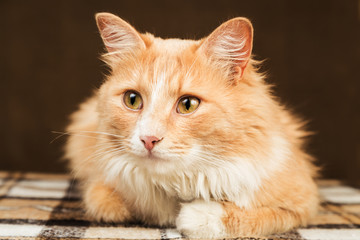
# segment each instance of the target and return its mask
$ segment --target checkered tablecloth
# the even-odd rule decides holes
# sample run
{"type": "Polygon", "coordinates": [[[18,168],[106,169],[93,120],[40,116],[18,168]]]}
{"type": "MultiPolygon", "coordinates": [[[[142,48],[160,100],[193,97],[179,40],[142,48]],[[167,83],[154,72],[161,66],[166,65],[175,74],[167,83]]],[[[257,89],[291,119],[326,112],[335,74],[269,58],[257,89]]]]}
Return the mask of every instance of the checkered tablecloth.
{"type": "MultiPolygon", "coordinates": [[[[76,182],[66,175],[0,172],[0,239],[70,239],[74,238],[81,239],[183,239],[184,237],[174,229],[167,229],[151,228],[134,224],[130,225],[101,223],[93,222],[85,216],[76,182]]],[[[360,190],[344,185],[337,181],[324,180],[319,182],[320,190],[323,200],[319,214],[308,227],[277,235],[271,236],[270,239],[308,239],[314,240],[343,239],[360,240],[360,190]]]]}

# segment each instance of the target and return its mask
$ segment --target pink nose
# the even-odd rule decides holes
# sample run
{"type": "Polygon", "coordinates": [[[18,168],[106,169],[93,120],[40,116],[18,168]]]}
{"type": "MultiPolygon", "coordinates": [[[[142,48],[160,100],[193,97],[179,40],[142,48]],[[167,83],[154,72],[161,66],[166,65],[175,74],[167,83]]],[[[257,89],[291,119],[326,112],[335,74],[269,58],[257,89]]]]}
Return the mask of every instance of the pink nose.
{"type": "Polygon", "coordinates": [[[150,151],[153,149],[156,143],[162,140],[163,139],[160,139],[154,136],[141,136],[140,139],[144,144],[145,148],[150,151]]]}

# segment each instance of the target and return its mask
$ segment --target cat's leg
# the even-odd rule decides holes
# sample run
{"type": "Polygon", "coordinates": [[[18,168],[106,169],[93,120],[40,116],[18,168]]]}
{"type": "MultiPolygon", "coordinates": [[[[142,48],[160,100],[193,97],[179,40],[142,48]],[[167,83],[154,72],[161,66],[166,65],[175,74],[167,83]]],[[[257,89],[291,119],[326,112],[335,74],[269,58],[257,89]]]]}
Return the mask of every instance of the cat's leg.
{"type": "Polygon", "coordinates": [[[245,210],[230,202],[207,202],[200,200],[183,204],[176,222],[177,228],[182,233],[191,238],[214,238],[237,237],[242,237],[247,236],[251,237],[260,236],[265,236],[277,232],[283,232],[305,223],[307,216],[301,216],[299,212],[294,212],[290,209],[270,207],[261,207],[250,210],[245,210]]]}
{"type": "Polygon", "coordinates": [[[85,186],[84,197],[84,201],[87,213],[91,217],[98,221],[113,222],[120,222],[131,221],[132,219],[131,215],[120,195],[112,188],[106,185],[101,182],[93,182],[85,186]]]}
{"type": "Polygon", "coordinates": [[[273,233],[278,233],[288,231],[301,225],[305,225],[308,218],[309,214],[305,209],[304,212],[296,212],[296,210],[283,208],[284,207],[261,207],[248,210],[241,209],[233,203],[229,202],[223,202],[223,208],[225,213],[222,221],[227,230],[228,234],[231,236],[266,236],[273,233]]]}

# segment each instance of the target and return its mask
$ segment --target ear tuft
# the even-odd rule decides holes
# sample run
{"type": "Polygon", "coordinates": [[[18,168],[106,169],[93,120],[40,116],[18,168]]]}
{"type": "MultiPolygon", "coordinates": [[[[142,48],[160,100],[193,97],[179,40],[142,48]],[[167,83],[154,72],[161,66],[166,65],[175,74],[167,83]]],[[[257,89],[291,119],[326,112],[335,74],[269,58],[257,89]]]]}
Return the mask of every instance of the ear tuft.
{"type": "Polygon", "coordinates": [[[97,25],[104,43],[110,55],[111,54],[121,54],[134,52],[136,50],[145,49],[145,45],[138,32],[129,24],[120,18],[112,14],[108,13],[99,13],[95,15],[97,25]]]}
{"type": "Polygon", "coordinates": [[[221,25],[211,33],[209,37],[207,37],[201,47],[201,51],[202,51],[217,65],[224,68],[232,73],[237,72],[241,77],[250,58],[252,49],[253,31],[251,23],[248,19],[239,17],[230,20],[226,22],[221,25]]]}

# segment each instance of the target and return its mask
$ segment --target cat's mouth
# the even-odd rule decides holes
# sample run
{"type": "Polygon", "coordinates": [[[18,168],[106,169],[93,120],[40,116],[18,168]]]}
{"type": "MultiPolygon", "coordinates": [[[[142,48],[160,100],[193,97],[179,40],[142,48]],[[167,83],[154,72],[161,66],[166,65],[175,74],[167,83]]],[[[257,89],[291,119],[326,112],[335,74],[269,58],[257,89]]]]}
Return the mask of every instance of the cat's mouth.
{"type": "Polygon", "coordinates": [[[138,158],[142,159],[155,162],[166,161],[166,159],[158,153],[153,151],[148,151],[146,152],[140,152],[142,153],[136,152],[132,154],[136,155],[138,158]]]}
{"type": "Polygon", "coordinates": [[[155,152],[148,151],[145,157],[147,159],[154,161],[163,161],[166,160],[162,158],[155,152]]]}

